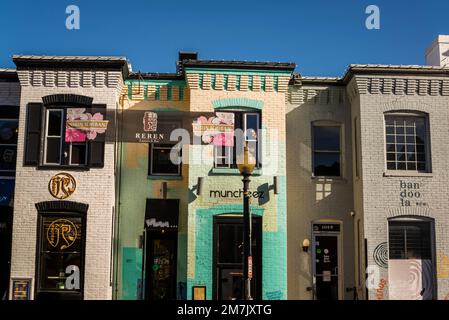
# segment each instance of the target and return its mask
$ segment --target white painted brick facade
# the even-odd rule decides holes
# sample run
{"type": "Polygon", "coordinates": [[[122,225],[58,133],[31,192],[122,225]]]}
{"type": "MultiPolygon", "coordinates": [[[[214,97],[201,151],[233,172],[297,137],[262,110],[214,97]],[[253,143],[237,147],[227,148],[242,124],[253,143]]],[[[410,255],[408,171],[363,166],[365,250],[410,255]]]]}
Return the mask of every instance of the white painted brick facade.
{"type": "Polygon", "coordinates": [[[20,112],[16,191],[14,206],[14,221],[11,277],[24,277],[35,278],[37,226],[37,211],[34,204],[45,201],[54,201],[48,190],[48,183],[52,176],[61,172],[67,172],[74,176],[78,185],[76,191],[68,200],[88,204],[89,208],[86,221],[86,241],[85,262],[84,299],[112,299],[111,268],[111,250],[113,215],[115,200],[115,179],[114,175],[115,165],[115,144],[107,142],[105,148],[105,167],[100,169],[93,168],[88,171],[60,170],[39,170],[35,167],[23,166],[25,129],[27,103],[42,103],[42,97],[54,94],[76,94],[92,97],[94,104],[106,104],[108,110],[116,110],[123,81],[121,71],[84,71],[86,72],[59,70],[26,70],[18,72],[22,87],[20,103],[20,112]]]}

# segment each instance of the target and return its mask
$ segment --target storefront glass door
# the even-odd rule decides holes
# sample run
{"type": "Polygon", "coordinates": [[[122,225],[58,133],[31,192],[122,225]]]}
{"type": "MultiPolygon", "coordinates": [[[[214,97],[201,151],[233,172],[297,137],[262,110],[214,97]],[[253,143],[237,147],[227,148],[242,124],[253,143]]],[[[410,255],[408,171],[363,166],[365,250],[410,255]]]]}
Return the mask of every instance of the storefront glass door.
{"type": "MultiPolygon", "coordinates": [[[[214,298],[218,300],[242,300],[244,296],[243,249],[243,219],[238,217],[216,217],[214,221],[214,298]]],[[[262,253],[261,230],[261,219],[253,217],[252,240],[253,266],[253,277],[251,283],[251,296],[256,299],[261,299],[261,257],[262,253]]]]}
{"type": "Polygon", "coordinates": [[[176,294],[177,242],[177,236],[176,232],[164,233],[157,231],[149,231],[147,236],[146,247],[146,253],[145,272],[146,276],[145,293],[145,300],[176,300],[176,294]]]}
{"type": "Polygon", "coordinates": [[[338,235],[316,235],[314,239],[315,276],[315,300],[339,300],[339,254],[338,235]]]}

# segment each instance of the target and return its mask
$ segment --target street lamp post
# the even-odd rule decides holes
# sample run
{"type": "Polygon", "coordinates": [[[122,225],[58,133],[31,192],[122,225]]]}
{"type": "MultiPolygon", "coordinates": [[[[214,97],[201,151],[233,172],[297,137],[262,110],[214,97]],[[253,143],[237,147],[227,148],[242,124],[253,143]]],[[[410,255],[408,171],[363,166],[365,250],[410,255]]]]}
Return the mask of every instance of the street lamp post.
{"type": "Polygon", "coordinates": [[[249,152],[248,144],[247,142],[245,148],[244,146],[243,163],[239,160],[238,168],[243,177],[243,192],[244,196],[243,203],[244,235],[244,274],[245,300],[252,300],[251,293],[252,263],[252,241],[251,237],[252,231],[252,223],[251,218],[249,201],[250,201],[249,191],[250,177],[256,165],[254,157],[249,152]]]}

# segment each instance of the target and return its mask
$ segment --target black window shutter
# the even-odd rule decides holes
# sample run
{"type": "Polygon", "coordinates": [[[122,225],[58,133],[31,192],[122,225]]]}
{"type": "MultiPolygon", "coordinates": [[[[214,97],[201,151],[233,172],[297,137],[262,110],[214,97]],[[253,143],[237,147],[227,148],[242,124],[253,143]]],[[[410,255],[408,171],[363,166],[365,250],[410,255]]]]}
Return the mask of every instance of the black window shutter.
{"type": "MultiPolygon", "coordinates": [[[[99,134],[95,140],[89,141],[89,148],[88,163],[89,167],[94,168],[104,168],[105,146],[105,138],[106,134],[99,134]]],[[[106,105],[93,105],[91,110],[92,114],[100,112],[106,120],[106,105]]]]}
{"type": "Polygon", "coordinates": [[[41,136],[42,122],[42,113],[43,105],[40,103],[29,103],[27,109],[27,117],[26,126],[25,141],[24,164],[26,165],[35,166],[39,165],[40,155],[41,136]]]}

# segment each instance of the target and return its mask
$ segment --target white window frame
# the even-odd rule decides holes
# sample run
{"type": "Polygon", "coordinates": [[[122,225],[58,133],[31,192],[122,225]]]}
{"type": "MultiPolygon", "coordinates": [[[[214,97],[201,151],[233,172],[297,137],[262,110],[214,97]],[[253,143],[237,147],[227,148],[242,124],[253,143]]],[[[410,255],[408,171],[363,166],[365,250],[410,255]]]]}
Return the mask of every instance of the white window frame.
{"type": "MultiPolygon", "coordinates": [[[[156,149],[165,149],[169,150],[170,153],[173,148],[174,150],[176,145],[169,147],[164,146],[164,147],[158,146],[158,144],[152,143],[150,145],[151,150],[150,151],[150,170],[149,175],[152,176],[172,176],[176,177],[177,176],[181,176],[181,163],[177,165],[178,169],[178,173],[154,173],[153,170],[153,158],[154,158],[153,154],[153,150],[156,149]]],[[[179,148],[177,148],[179,153],[182,150],[179,148]]]]}
{"type": "Polygon", "coordinates": [[[46,110],[45,132],[44,141],[44,148],[43,161],[44,165],[61,165],[62,161],[63,134],[64,114],[64,109],[53,109],[49,108],[47,109],[46,110]],[[59,138],[60,140],[60,159],[59,163],[57,163],[47,162],[47,151],[48,138],[59,138]],[[54,112],[57,111],[61,113],[61,123],[60,136],[49,136],[48,134],[49,116],[50,112],[54,112]]]}
{"type": "MultiPolygon", "coordinates": [[[[414,173],[431,173],[430,140],[430,135],[429,120],[427,115],[423,113],[409,112],[411,113],[403,112],[393,112],[389,113],[384,113],[384,141],[385,163],[385,168],[386,172],[399,173],[403,172],[414,173]],[[415,135],[415,140],[413,145],[415,146],[415,161],[408,161],[407,153],[407,141],[400,143],[397,142],[397,133],[389,134],[387,132],[387,117],[392,117],[409,118],[414,121],[415,135]],[[424,127],[425,133],[424,140],[425,170],[419,170],[418,167],[418,159],[418,155],[416,137],[416,118],[422,119],[424,123],[424,127]],[[398,161],[396,157],[394,161],[388,159],[388,154],[394,152],[388,152],[388,144],[392,144],[395,146],[395,150],[394,154],[397,154],[397,144],[403,144],[406,146],[405,155],[405,161],[398,161]],[[395,163],[397,168],[397,162],[406,162],[406,169],[389,169],[387,164],[390,162],[395,163]],[[408,169],[407,163],[414,162],[416,166],[415,170],[408,169]],[[395,136],[395,142],[393,143],[389,143],[386,136],[395,136]]],[[[403,135],[407,136],[406,131],[403,135]]]]}
{"type": "Polygon", "coordinates": [[[76,142],[70,142],[69,147],[69,165],[72,166],[85,166],[87,165],[88,157],[88,146],[87,142],[82,143],[76,142]],[[74,145],[84,145],[86,149],[85,152],[85,156],[84,163],[77,164],[73,164],[72,161],[72,146],[74,145]]]}
{"type": "MultiPolygon", "coordinates": [[[[261,125],[260,120],[261,114],[257,112],[253,112],[242,110],[232,109],[234,110],[226,110],[221,112],[226,113],[234,113],[232,114],[240,113],[242,116],[242,129],[244,137],[244,142],[256,143],[257,168],[261,167],[260,166],[260,160],[262,156],[260,150],[261,145],[259,140],[260,136],[261,125]],[[254,140],[247,139],[247,116],[253,116],[253,115],[257,117],[257,122],[258,126],[257,133],[257,138],[254,140]]],[[[231,147],[227,147],[229,152],[228,151],[228,156],[218,156],[217,147],[222,147],[214,145],[214,163],[213,167],[216,169],[231,169],[233,164],[232,161],[234,153],[234,149],[236,146],[231,147]],[[223,165],[217,166],[217,159],[225,159],[228,158],[228,166],[223,165]]],[[[236,130],[241,128],[233,128],[236,130]]]]}
{"type": "Polygon", "coordinates": [[[220,146],[214,145],[214,166],[215,168],[230,169],[232,165],[232,159],[233,151],[233,147],[227,146],[220,146]],[[217,159],[227,159],[227,166],[225,165],[218,165],[217,159]],[[222,148],[226,148],[227,150],[227,155],[219,155],[218,151],[219,147],[221,151],[222,148]]]}

